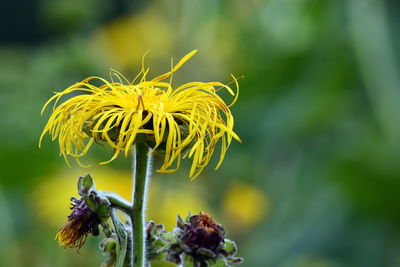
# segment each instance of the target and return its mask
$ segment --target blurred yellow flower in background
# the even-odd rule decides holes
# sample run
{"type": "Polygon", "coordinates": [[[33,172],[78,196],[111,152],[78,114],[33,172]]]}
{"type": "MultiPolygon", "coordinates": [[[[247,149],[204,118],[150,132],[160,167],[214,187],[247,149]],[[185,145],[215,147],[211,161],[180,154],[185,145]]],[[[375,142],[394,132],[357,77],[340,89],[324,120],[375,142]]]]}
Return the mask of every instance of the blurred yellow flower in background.
{"type": "Polygon", "coordinates": [[[238,29],[231,26],[230,19],[217,16],[201,17],[194,26],[191,17],[197,15],[197,10],[178,10],[172,12],[164,12],[172,6],[167,2],[150,2],[147,7],[140,12],[117,18],[103,25],[92,34],[88,43],[88,51],[103,65],[111,65],[115,68],[129,71],[133,69],[146,51],[151,51],[154,66],[164,65],[163,60],[178,51],[187,50],[196,47],[205,53],[203,57],[196,59],[199,67],[196,71],[196,75],[211,75],[217,77],[231,71],[230,66],[243,56],[237,53],[238,45],[241,42],[238,29]]]}
{"type": "Polygon", "coordinates": [[[71,211],[69,208],[70,204],[70,197],[74,196],[78,197],[77,187],[78,177],[83,176],[90,172],[95,181],[97,189],[117,193],[127,200],[131,200],[131,177],[129,172],[118,171],[105,167],[99,167],[86,170],[72,168],[59,173],[52,174],[48,177],[44,177],[42,181],[37,185],[33,192],[32,196],[34,200],[32,202],[35,212],[42,221],[47,222],[51,225],[58,226],[67,218],[71,211]]]}
{"type": "Polygon", "coordinates": [[[105,59],[106,61],[120,69],[127,69],[137,64],[140,60],[142,56],[146,51],[151,50],[155,58],[166,58],[173,54],[173,48],[175,47],[176,31],[166,18],[162,18],[162,12],[149,8],[141,12],[134,15],[117,18],[94,33],[89,44],[91,49],[96,55],[105,59]]]}
{"type": "Polygon", "coordinates": [[[187,216],[189,212],[193,214],[201,212],[205,212],[209,214],[213,214],[204,197],[204,193],[200,190],[189,184],[172,184],[167,186],[154,183],[154,179],[151,186],[149,206],[147,211],[149,220],[153,220],[157,222],[162,222],[168,231],[172,230],[176,225],[176,218],[178,214],[183,218],[187,216]]]}
{"type": "MultiPolygon", "coordinates": [[[[87,174],[78,169],[70,169],[65,172],[60,172],[44,178],[33,190],[31,203],[38,220],[56,228],[63,223],[72,210],[69,209],[70,203],[70,196],[78,196],[77,189],[77,185],[78,177],[87,174]]],[[[189,212],[196,213],[200,211],[208,212],[212,214],[208,205],[203,199],[200,191],[187,184],[177,184],[165,185],[154,179],[150,187],[147,219],[164,224],[169,231],[176,225],[176,217],[179,213],[184,218],[189,212]]],[[[128,200],[131,200],[131,180],[130,173],[124,171],[116,170],[103,166],[88,169],[94,179],[96,184],[96,189],[116,193],[128,200]]]]}
{"type": "Polygon", "coordinates": [[[269,198],[261,191],[257,187],[245,182],[239,182],[237,181],[227,188],[222,204],[222,208],[228,224],[232,226],[233,230],[252,226],[259,222],[270,212],[271,206],[269,198]]]}

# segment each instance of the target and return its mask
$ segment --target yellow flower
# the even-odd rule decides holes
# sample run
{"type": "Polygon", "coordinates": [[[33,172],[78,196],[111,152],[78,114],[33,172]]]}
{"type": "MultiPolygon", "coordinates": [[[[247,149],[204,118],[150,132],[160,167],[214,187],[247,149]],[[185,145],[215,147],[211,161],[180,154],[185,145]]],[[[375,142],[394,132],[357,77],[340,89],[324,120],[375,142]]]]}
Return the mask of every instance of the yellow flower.
{"type": "MultiPolygon", "coordinates": [[[[47,176],[41,177],[41,181],[32,191],[32,201],[34,213],[41,222],[46,223],[53,227],[58,226],[72,211],[68,208],[70,205],[70,196],[79,197],[77,190],[77,181],[78,177],[87,174],[80,169],[76,168],[71,168],[73,169],[60,171],[47,176]]],[[[96,189],[109,192],[113,192],[118,194],[127,200],[131,200],[131,192],[132,184],[131,174],[128,172],[111,169],[107,166],[97,166],[88,169],[87,172],[91,174],[94,179],[96,185],[96,189]]],[[[156,179],[151,185],[156,184],[156,179]]]]}
{"type": "Polygon", "coordinates": [[[185,218],[189,213],[193,214],[201,212],[214,213],[207,202],[204,198],[204,191],[187,184],[175,183],[171,185],[156,183],[156,180],[153,180],[150,189],[150,194],[147,212],[147,216],[149,220],[153,220],[158,223],[163,223],[167,231],[172,231],[176,224],[177,214],[185,218]]]}
{"type": "Polygon", "coordinates": [[[246,229],[256,224],[262,220],[266,214],[270,213],[271,206],[270,199],[262,192],[258,188],[247,183],[241,182],[236,182],[228,189],[226,194],[222,203],[222,207],[224,211],[227,218],[227,221],[231,223],[231,228],[238,228],[242,229],[246,227],[246,229]]]}
{"type": "Polygon", "coordinates": [[[176,46],[177,40],[177,32],[174,28],[171,21],[164,17],[165,13],[163,9],[159,8],[155,5],[150,4],[149,8],[144,9],[143,11],[116,18],[95,31],[90,40],[89,45],[89,49],[96,58],[108,62],[112,65],[122,69],[128,69],[134,66],[141,58],[145,51],[151,50],[154,58],[164,58],[172,52],[176,46]],[[149,29],[152,29],[152,34],[149,34],[149,29]]]}
{"type": "MultiPolygon", "coordinates": [[[[116,71],[111,72],[118,80],[110,82],[100,77],[91,77],[73,85],[49,99],[43,108],[42,113],[51,101],[55,101],[53,111],[45,128],[40,138],[40,143],[45,133],[50,133],[53,141],[58,138],[60,151],[68,163],[67,155],[74,157],[79,162],[79,158],[87,153],[93,143],[100,140],[108,143],[114,150],[111,159],[100,164],[107,163],[115,159],[120,152],[124,152],[126,157],[134,142],[139,140],[146,141],[154,151],[158,148],[165,149],[164,163],[158,171],[163,172],[173,172],[179,168],[181,157],[193,158],[189,176],[196,178],[210,160],[218,142],[221,141],[220,160],[215,168],[219,167],[233,138],[240,141],[239,137],[233,132],[234,119],[229,109],[237,100],[238,93],[231,104],[227,105],[217,93],[221,89],[225,88],[230,94],[235,95],[230,87],[219,82],[192,82],[184,84],[173,90],[171,83],[171,78],[168,82],[162,81],[169,77],[198,51],[194,50],[181,59],[170,71],[151,80],[147,81],[146,76],[149,70],[144,68],[142,63],[141,79],[139,83],[135,84],[129,81],[116,71]],[[57,106],[61,97],[70,93],[82,93],[71,98],[57,106]],[[98,87],[88,82],[96,80],[104,84],[98,87]]],[[[233,77],[237,87],[237,80],[233,77]]]]}

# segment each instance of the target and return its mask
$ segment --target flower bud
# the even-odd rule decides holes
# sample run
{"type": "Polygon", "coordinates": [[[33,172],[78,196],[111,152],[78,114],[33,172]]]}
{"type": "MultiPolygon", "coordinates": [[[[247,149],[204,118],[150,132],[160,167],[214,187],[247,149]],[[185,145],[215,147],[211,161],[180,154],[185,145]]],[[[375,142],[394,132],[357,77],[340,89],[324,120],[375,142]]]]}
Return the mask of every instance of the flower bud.
{"type": "Polygon", "coordinates": [[[95,185],[93,179],[90,174],[85,175],[87,176],[83,176],[79,177],[78,184],[78,192],[80,196],[87,195],[92,188],[94,189],[95,185]]]}
{"type": "Polygon", "coordinates": [[[187,264],[195,266],[208,266],[211,264],[219,264],[222,266],[228,266],[236,264],[240,264],[243,260],[240,258],[233,258],[237,250],[235,243],[229,239],[225,239],[225,230],[222,225],[217,224],[210,216],[204,213],[200,213],[199,215],[189,215],[184,221],[179,215],[177,219],[177,226],[174,230],[174,236],[175,242],[170,244],[166,259],[177,264],[187,264]]]}

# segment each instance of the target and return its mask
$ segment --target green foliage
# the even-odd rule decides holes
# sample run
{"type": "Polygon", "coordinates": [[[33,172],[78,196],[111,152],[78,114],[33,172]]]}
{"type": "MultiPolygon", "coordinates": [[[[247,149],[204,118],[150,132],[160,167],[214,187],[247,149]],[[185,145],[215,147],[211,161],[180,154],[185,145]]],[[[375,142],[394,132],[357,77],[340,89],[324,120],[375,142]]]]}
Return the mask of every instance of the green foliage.
{"type": "MultiPolygon", "coordinates": [[[[243,141],[242,145],[233,145],[218,173],[208,167],[203,175],[209,177],[193,182],[207,193],[204,198],[218,213],[224,226],[233,232],[228,234],[236,241],[248,266],[397,266],[400,249],[398,198],[400,185],[398,93],[399,37],[399,4],[395,1],[322,1],[300,0],[235,1],[136,1],[131,6],[120,1],[100,4],[91,1],[61,1],[41,1],[33,17],[39,17],[42,22],[35,24],[43,37],[29,42],[6,41],[5,36],[30,34],[17,28],[1,28],[4,38],[0,47],[0,169],[0,205],[2,212],[0,226],[0,266],[98,266],[102,260],[97,253],[98,240],[93,240],[78,254],[60,249],[53,240],[57,231],[38,218],[31,195],[37,185],[46,182],[46,177],[57,180],[59,172],[68,171],[54,144],[47,139],[42,149],[38,150],[38,138],[45,122],[39,113],[44,102],[55,92],[93,73],[104,76],[110,67],[119,67],[124,73],[135,74],[137,70],[123,69],[108,48],[109,44],[99,43],[105,35],[102,29],[124,15],[130,15],[140,20],[146,20],[146,32],[131,31],[123,36],[124,41],[133,36],[135,42],[129,43],[127,51],[142,54],[143,35],[158,38],[155,16],[175,30],[164,35],[170,38],[160,50],[164,56],[155,60],[160,69],[168,68],[170,55],[176,58],[197,47],[201,54],[188,69],[173,76],[176,81],[202,77],[229,82],[229,74],[242,75],[239,101],[232,108],[235,119],[235,128],[243,141]],[[239,224],[224,215],[222,204],[227,189],[233,179],[253,184],[271,200],[271,211],[257,224],[233,228],[239,224]]],[[[29,24],[28,17],[13,13],[10,5],[10,16],[1,18],[29,24]]],[[[154,174],[155,178],[167,184],[188,183],[185,179],[168,179],[154,174]]],[[[100,150],[92,156],[101,159],[113,152],[100,150]]],[[[119,166],[128,166],[127,159],[119,159],[119,166]]],[[[117,246],[124,247],[124,239],[118,241],[117,246]]],[[[48,194],[62,194],[61,189],[48,194]]],[[[118,39],[113,31],[113,40],[118,39]]],[[[11,25],[2,21],[1,25],[11,25]]]]}

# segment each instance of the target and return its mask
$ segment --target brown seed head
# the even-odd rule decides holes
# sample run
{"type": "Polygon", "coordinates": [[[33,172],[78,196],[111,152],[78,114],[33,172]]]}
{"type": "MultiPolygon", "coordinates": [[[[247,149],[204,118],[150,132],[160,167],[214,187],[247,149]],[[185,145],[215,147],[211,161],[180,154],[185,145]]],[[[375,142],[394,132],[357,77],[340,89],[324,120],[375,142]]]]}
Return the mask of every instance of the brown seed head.
{"type": "Polygon", "coordinates": [[[87,236],[91,232],[95,234],[97,228],[100,221],[97,215],[89,209],[89,208],[83,200],[79,200],[78,202],[71,204],[73,205],[73,209],[72,213],[68,217],[68,221],[61,227],[59,231],[56,235],[56,238],[61,246],[72,248],[76,248],[78,252],[81,247],[85,244],[87,236]]]}

